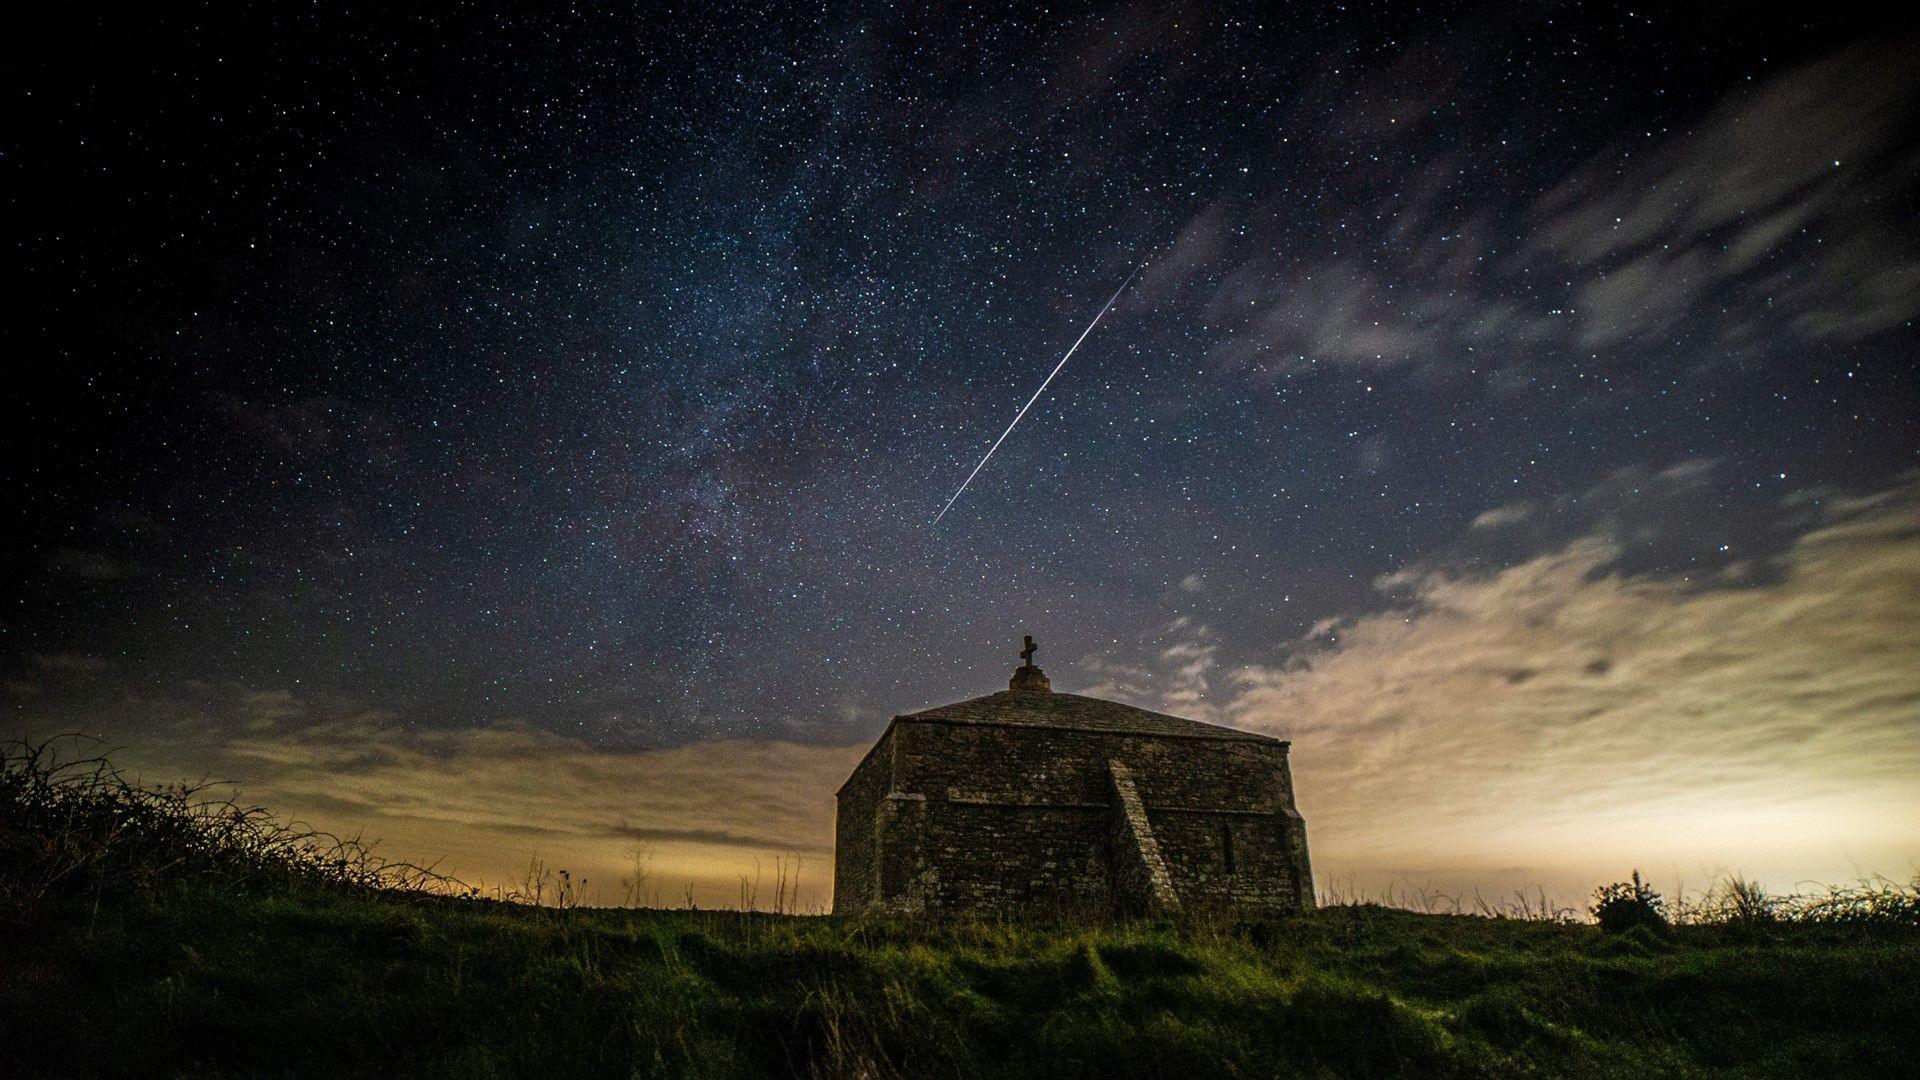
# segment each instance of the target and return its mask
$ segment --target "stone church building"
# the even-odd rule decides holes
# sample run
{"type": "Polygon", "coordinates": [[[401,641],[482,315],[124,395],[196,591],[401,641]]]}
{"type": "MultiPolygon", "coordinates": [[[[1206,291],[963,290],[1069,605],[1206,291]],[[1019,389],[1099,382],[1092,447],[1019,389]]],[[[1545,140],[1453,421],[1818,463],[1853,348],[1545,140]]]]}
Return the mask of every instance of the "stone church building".
{"type": "Polygon", "coordinates": [[[1091,910],[1133,913],[1229,909],[1267,913],[1310,909],[1314,903],[1303,818],[1296,809],[1285,741],[1083,696],[1052,692],[1029,639],[1007,691],[896,717],[837,793],[834,913],[1091,910]]]}

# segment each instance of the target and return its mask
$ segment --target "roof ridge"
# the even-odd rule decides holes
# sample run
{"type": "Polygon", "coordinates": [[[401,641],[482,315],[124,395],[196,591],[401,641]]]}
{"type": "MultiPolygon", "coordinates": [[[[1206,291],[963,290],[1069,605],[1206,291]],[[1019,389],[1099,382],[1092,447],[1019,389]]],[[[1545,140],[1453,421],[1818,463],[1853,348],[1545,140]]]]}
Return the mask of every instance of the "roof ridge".
{"type": "Polygon", "coordinates": [[[1155,735],[1219,738],[1267,742],[1283,741],[1268,735],[1151,710],[1121,702],[1078,694],[1026,692],[1006,690],[898,715],[897,719],[1025,726],[1155,735]]]}

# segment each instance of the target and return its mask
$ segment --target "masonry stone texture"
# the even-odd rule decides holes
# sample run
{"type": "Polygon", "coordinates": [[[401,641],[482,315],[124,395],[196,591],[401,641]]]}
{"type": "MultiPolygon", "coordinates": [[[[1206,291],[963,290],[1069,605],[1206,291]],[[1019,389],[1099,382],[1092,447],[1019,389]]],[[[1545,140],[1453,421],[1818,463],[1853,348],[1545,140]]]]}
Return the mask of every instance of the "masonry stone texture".
{"type": "Polygon", "coordinates": [[[1229,911],[1262,915],[1310,909],[1314,902],[1304,823],[1295,806],[1287,742],[1094,698],[1053,692],[1045,674],[1030,663],[1017,670],[1008,691],[896,717],[838,793],[834,903],[835,914],[991,911],[996,913],[1229,911]]]}

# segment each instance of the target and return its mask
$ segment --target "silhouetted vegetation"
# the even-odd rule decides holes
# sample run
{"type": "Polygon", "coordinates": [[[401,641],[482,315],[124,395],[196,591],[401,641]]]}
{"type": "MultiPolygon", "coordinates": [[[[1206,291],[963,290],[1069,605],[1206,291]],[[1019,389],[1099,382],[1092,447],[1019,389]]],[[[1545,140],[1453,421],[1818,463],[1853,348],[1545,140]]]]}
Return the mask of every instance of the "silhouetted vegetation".
{"type": "Polygon", "coordinates": [[[130,783],[104,756],[61,756],[60,750],[79,742],[72,739],[0,746],[0,917],[23,921],[50,907],[96,906],[109,894],[128,896],[193,885],[216,885],[259,892],[309,886],[362,894],[407,892],[448,886],[450,880],[418,866],[381,859],[356,838],[343,838],[279,821],[264,809],[219,796],[213,784],[143,787],[130,783]]]}
{"type": "Polygon", "coordinates": [[[1638,928],[1654,931],[1666,929],[1669,924],[1664,899],[1644,882],[1636,868],[1630,882],[1619,882],[1603,886],[1597,892],[1590,912],[1603,932],[1616,933],[1638,928]]]}
{"type": "Polygon", "coordinates": [[[39,1076],[477,1075],[482,1076],[1382,1076],[1907,1075],[1920,1053],[1920,890],[1873,882],[1820,897],[1770,898],[1742,882],[1672,915],[1667,931],[1606,933],[1569,919],[1428,915],[1363,904],[1265,922],[1128,921],[1071,925],[983,921],[842,920],[747,913],[545,907],[460,896],[454,884],[373,859],[362,846],[279,825],[258,811],[178,791],[140,793],[100,761],[62,767],[32,748],[7,752],[0,796],[0,1017],[0,1074],[39,1076]]]}

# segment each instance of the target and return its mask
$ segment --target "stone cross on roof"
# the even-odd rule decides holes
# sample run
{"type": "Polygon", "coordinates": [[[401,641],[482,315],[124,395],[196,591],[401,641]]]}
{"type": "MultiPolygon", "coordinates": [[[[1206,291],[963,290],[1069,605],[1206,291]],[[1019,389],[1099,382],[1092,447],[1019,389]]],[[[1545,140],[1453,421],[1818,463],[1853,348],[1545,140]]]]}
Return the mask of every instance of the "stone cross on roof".
{"type": "Polygon", "coordinates": [[[1033,657],[1038,649],[1030,635],[1024,637],[1024,647],[1019,654],[1024,662],[1022,667],[1017,668],[1009,685],[1009,690],[1047,693],[1051,691],[1050,682],[1044,672],[1033,663],[1033,657]]]}

